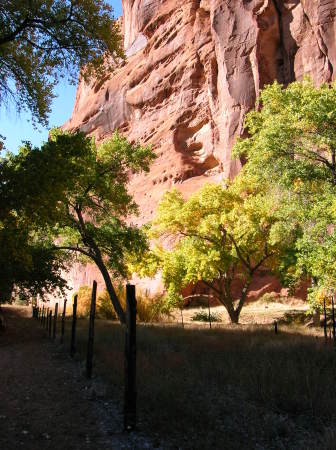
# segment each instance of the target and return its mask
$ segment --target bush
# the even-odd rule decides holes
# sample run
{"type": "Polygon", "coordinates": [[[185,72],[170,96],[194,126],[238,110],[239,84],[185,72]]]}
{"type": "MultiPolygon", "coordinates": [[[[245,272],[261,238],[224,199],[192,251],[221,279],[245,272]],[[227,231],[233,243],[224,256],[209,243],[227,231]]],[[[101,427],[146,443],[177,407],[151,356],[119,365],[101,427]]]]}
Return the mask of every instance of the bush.
{"type": "MultiPolygon", "coordinates": [[[[140,322],[161,322],[165,317],[169,316],[169,312],[165,304],[163,296],[158,295],[153,297],[149,296],[146,292],[145,294],[140,293],[136,295],[137,303],[137,317],[140,322]]],[[[97,300],[97,317],[110,320],[117,320],[117,316],[115,312],[108,294],[107,290],[104,290],[99,296],[97,300]]],[[[124,310],[126,309],[126,291],[121,283],[116,286],[115,290],[118,297],[124,310]]]]}
{"type": "MultiPolygon", "coordinates": [[[[169,306],[168,308],[163,295],[157,295],[152,297],[147,293],[139,293],[136,295],[137,303],[137,317],[140,322],[159,322],[170,316],[169,306]]],[[[109,320],[119,320],[115,312],[107,290],[105,289],[97,296],[96,311],[97,318],[109,320]]],[[[90,313],[91,295],[92,289],[88,286],[81,286],[77,293],[78,296],[77,311],[78,316],[83,317],[88,317],[90,313]]],[[[122,308],[126,311],[126,291],[123,285],[120,282],[115,288],[116,293],[120,301],[122,308]]]]}
{"type": "Polygon", "coordinates": [[[76,294],[78,295],[77,304],[77,315],[80,317],[88,317],[90,313],[91,298],[92,292],[92,288],[88,286],[81,286],[78,290],[74,295],[76,294]]]}
{"type": "MultiPolygon", "coordinates": [[[[113,320],[117,320],[118,318],[111,301],[107,290],[106,289],[98,296],[97,301],[97,317],[102,319],[113,320]]],[[[122,308],[125,310],[126,301],[125,296],[119,286],[116,289],[116,293],[120,301],[122,308]]]]}
{"type": "Polygon", "coordinates": [[[171,315],[168,307],[166,305],[163,295],[158,295],[151,297],[147,294],[139,294],[137,297],[137,310],[138,320],[142,322],[160,322],[171,315]]]}
{"type": "MultiPolygon", "coordinates": [[[[194,321],[209,322],[209,315],[208,311],[204,310],[194,314],[191,319],[194,321]]],[[[221,322],[222,320],[221,315],[217,313],[210,313],[210,316],[211,322],[221,322]]]]}

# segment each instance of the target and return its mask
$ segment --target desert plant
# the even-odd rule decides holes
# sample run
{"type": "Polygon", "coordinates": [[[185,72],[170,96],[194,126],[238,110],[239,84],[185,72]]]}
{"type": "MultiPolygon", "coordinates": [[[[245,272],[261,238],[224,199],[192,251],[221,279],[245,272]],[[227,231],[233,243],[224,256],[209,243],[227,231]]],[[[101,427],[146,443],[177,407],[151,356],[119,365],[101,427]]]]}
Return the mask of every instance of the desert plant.
{"type": "MultiPolygon", "coordinates": [[[[117,320],[117,316],[113,307],[111,303],[108,292],[105,288],[99,295],[97,299],[97,317],[102,319],[113,320],[117,320]]],[[[122,285],[118,285],[116,289],[117,294],[120,300],[121,306],[125,311],[126,301],[125,296],[122,289],[122,285]]]]}
{"type": "Polygon", "coordinates": [[[163,295],[159,295],[151,296],[147,293],[140,293],[137,298],[137,308],[138,320],[142,322],[161,322],[165,318],[169,317],[170,313],[169,308],[166,307],[166,303],[163,295]]]}
{"type": "MultiPolygon", "coordinates": [[[[164,302],[162,295],[150,296],[149,292],[144,293],[140,292],[136,294],[137,304],[137,319],[141,322],[161,322],[165,317],[169,316],[169,312],[166,307],[166,302],[164,302]]],[[[98,297],[97,302],[97,316],[102,319],[113,320],[117,320],[116,314],[110,302],[108,293],[105,289],[98,297]]],[[[120,283],[114,287],[124,311],[126,308],[126,294],[125,289],[122,283],[120,283]]]]}
{"type": "Polygon", "coordinates": [[[268,292],[264,294],[259,298],[259,302],[261,303],[270,304],[268,303],[273,303],[277,301],[277,296],[272,293],[268,293],[268,292]]]}
{"type": "Polygon", "coordinates": [[[208,321],[215,322],[221,322],[222,320],[221,315],[217,313],[210,313],[210,321],[209,318],[209,312],[205,310],[203,310],[194,314],[191,319],[193,321],[210,322],[208,321]]]}
{"type": "Polygon", "coordinates": [[[92,293],[91,287],[87,286],[81,286],[78,290],[74,295],[76,294],[78,295],[77,306],[77,315],[80,317],[88,317],[90,312],[91,296],[91,291],[92,293]]]}

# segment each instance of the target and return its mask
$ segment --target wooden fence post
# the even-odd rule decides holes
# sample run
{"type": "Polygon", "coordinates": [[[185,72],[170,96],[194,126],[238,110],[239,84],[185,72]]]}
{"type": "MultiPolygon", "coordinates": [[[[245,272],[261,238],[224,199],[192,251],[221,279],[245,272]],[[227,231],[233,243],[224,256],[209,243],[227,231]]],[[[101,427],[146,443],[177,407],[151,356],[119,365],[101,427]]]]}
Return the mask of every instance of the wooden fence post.
{"type": "Polygon", "coordinates": [[[210,302],[210,300],[208,296],[208,311],[209,325],[210,329],[212,328],[211,317],[210,302]]]}
{"type": "Polygon", "coordinates": [[[64,299],[64,303],[62,316],[61,329],[61,336],[60,340],[61,344],[63,344],[65,328],[65,323],[66,307],[67,301],[68,300],[64,299]]]}
{"type": "Polygon", "coordinates": [[[184,330],[184,322],[183,311],[183,307],[184,306],[180,307],[181,321],[182,327],[184,330]]]}
{"type": "Polygon", "coordinates": [[[56,303],[55,306],[54,316],[53,327],[53,340],[55,340],[56,336],[57,319],[58,311],[58,303],[56,303]]]}
{"type": "Polygon", "coordinates": [[[87,349],[86,372],[87,378],[91,378],[92,374],[93,349],[94,339],[94,323],[95,319],[96,301],[97,285],[96,281],[93,281],[90,312],[89,325],[89,331],[87,349]]]}
{"type": "Polygon", "coordinates": [[[332,329],[333,343],[335,347],[335,334],[336,329],[335,318],[335,308],[334,297],[334,293],[331,298],[332,308],[332,329]]]}
{"type": "Polygon", "coordinates": [[[48,325],[49,311],[49,307],[46,307],[44,321],[44,327],[47,331],[48,325]]]}
{"type": "Polygon", "coordinates": [[[274,330],[275,334],[278,334],[278,324],[276,320],[274,320],[274,330]]]}
{"type": "Polygon", "coordinates": [[[50,308],[46,307],[45,312],[43,324],[43,327],[47,330],[48,321],[49,315],[49,309],[50,308]]]}
{"type": "Polygon", "coordinates": [[[48,328],[48,334],[49,338],[51,338],[52,330],[52,311],[51,307],[49,313],[48,328]]]}
{"type": "Polygon", "coordinates": [[[327,319],[326,310],[326,306],[325,297],[324,299],[323,305],[324,307],[324,332],[325,342],[327,343],[328,336],[327,335],[327,319]]]}
{"type": "Polygon", "coordinates": [[[44,312],[44,305],[42,305],[42,310],[40,318],[41,325],[43,326],[44,312]]]}
{"type": "Polygon", "coordinates": [[[136,390],[136,308],[135,285],[126,284],[126,324],[125,347],[125,387],[124,410],[124,430],[129,432],[135,429],[136,425],[136,399],[137,395],[136,390]]]}
{"type": "Polygon", "coordinates": [[[78,296],[76,295],[74,296],[73,305],[73,311],[72,328],[71,339],[70,350],[70,354],[72,358],[75,354],[76,350],[75,345],[76,335],[76,331],[77,311],[77,300],[78,296]]]}

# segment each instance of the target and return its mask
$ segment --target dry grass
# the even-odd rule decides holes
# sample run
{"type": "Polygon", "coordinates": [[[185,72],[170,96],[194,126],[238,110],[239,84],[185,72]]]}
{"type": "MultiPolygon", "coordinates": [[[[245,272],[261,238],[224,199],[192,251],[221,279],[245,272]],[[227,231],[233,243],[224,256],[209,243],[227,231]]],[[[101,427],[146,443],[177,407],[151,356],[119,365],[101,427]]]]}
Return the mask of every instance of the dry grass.
{"type": "MultiPolygon", "coordinates": [[[[163,438],[180,448],[245,448],[284,449],[335,448],[330,446],[335,435],[334,422],[336,418],[336,392],[333,387],[336,376],[336,355],[334,349],[302,327],[281,327],[279,335],[275,335],[271,326],[227,326],[210,330],[204,327],[184,328],[172,324],[168,326],[153,326],[139,325],[137,331],[137,364],[139,424],[141,428],[157,433],[158,442],[163,438]]],[[[114,322],[98,320],[96,324],[95,347],[95,373],[101,375],[107,383],[110,395],[122,402],[124,338],[122,328],[114,322]]],[[[78,348],[80,355],[85,356],[87,321],[79,320],[78,348]]]]}
{"type": "MultiPolygon", "coordinates": [[[[137,320],[147,323],[154,322],[160,322],[167,319],[168,315],[164,306],[163,296],[150,296],[143,293],[137,295],[137,320]]],[[[99,318],[117,320],[117,316],[112,306],[107,290],[105,290],[97,297],[97,315],[99,318]]],[[[123,308],[125,311],[126,305],[126,294],[125,289],[120,283],[116,288],[117,294],[123,308]]]]}

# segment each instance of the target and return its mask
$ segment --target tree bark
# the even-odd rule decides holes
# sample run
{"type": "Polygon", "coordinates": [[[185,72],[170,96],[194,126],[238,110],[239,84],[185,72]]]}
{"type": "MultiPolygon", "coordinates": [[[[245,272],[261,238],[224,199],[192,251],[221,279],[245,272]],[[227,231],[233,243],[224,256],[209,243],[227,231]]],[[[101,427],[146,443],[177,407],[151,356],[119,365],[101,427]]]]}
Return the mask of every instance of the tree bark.
{"type": "Polygon", "coordinates": [[[121,324],[125,324],[126,322],[126,318],[125,313],[122,308],[119,300],[114,289],[110,276],[106,267],[102,259],[98,260],[99,259],[95,259],[95,261],[104,279],[106,287],[107,290],[111,301],[114,308],[121,323],[121,324]]]}
{"type": "Polygon", "coordinates": [[[106,267],[103,260],[99,247],[88,231],[87,231],[85,222],[83,218],[81,208],[77,207],[75,209],[78,219],[79,230],[82,238],[83,243],[89,247],[91,251],[90,258],[95,262],[101,273],[104,279],[105,283],[110,299],[119,319],[122,324],[126,324],[126,317],[125,313],[122,308],[119,300],[114,289],[110,276],[106,267]]]}
{"type": "Polygon", "coordinates": [[[239,312],[240,311],[236,310],[232,307],[232,310],[228,311],[230,319],[232,324],[239,324],[239,312]]]}

